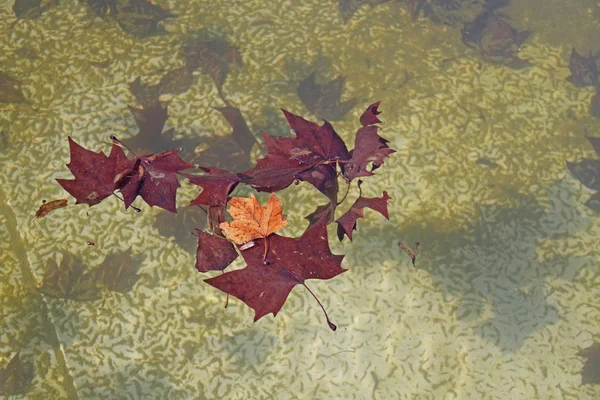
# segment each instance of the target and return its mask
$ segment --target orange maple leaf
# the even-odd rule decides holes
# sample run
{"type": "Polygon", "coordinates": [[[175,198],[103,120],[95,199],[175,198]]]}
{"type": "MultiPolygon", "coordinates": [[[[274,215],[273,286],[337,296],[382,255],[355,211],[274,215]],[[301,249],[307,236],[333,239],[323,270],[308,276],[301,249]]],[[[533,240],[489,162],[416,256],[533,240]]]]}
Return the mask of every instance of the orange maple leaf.
{"type": "MultiPolygon", "coordinates": [[[[258,238],[266,238],[271,234],[281,229],[286,226],[287,222],[285,218],[282,214],[282,207],[276,195],[272,193],[268,201],[263,208],[253,195],[248,198],[234,197],[229,200],[229,214],[235,219],[231,222],[222,222],[219,227],[229,239],[238,244],[242,244],[258,238]]],[[[266,259],[267,246],[265,242],[265,257],[266,259]]]]}

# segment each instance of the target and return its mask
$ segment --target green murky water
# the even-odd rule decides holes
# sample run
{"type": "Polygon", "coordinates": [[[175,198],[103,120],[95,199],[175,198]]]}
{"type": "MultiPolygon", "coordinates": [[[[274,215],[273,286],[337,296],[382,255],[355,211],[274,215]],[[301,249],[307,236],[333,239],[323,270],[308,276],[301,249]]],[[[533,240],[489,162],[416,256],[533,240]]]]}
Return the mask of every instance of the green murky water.
{"type": "MultiPolygon", "coordinates": [[[[600,50],[600,2],[520,1],[498,11],[516,30],[533,32],[513,55],[530,62],[527,68],[511,69],[511,56],[489,57],[480,52],[492,46],[484,38],[470,48],[461,42],[463,19],[481,12],[481,1],[457,1],[462,10],[443,9],[441,1],[426,1],[418,14],[398,0],[339,9],[337,1],[155,1],[173,14],[156,24],[128,12],[97,8],[100,18],[83,2],[19,2],[17,19],[12,1],[1,2],[0,23],[0,101],[0,392],[9,398],[156,399],[354,398],[361,399],[592,399],[600,397],[600,387],[581,374],[588,357],[578,354],[600,338],[599,215],[583,204],[594,194],[569,172],[565,163],[597,157],[585,136],[600,136],[600,120],[589,114],[594,87],[577,87],[567,80],[572,47],[584,55],[600,50]],[[368,209],[351,241],[338,242],[331,224],[328,238],[334,254],[346,254],[342,266],[350,271],[331,280],[310,282],[339,330],[330,332],[315,301],[303,287],[295,288],[277,317],[267,316],[253,324],[253,310],[232,297],[224,309],[225,295],[205,283],[195,269],[193,228],[203,226],[202,215],[182,211],[177,218],[137,201],[138,214],[113,197],[92,208],[78,205],[54,180],[69,177],[67,135],[94,151],[108,151],[110,134],[129,140],[139,131],[128,105],[141,108],[145,98],[133,94],[129,84],[139,76],[144,84],[155,85],[171,72],[159,99],[169,101],[165,130],[175,128],[174,140],[201,163],[204,149],[224,142],[213,162],[234,162],[227,143],[232,128],[214,107],[237,106],[253,134],[262,144],[261,130],[277,136],[290,132],[280,107],[315,121],[326,116],[351,148],[363,109],[380,99],[383,135],[397,152],[361,186],[365,195],[379,197],[384,189],[390,194],[389,221],[368,209]],[[229,67],[225,77],[198,66],[186,76],[185,44],[218,41],[216,53],[229,67]],[[298,87],[313,72],[320,85],[345,76],[341,95],[308,107],[298,96],[298,87]],[[42,200],[69,199],[70,206],[33,220],[42,200]],[[416,268],[396,242],[421,242],[416,268]]],[[[297,238],[307,226],[303,218],[325,199],[305,182],[279,193],[289,223],[282,233],[297,238]]],[[[185,207],[198,191],[186,184],[178,193],[178,204],[185,207]]],[[[254,159],[264,152],[258,144],[249,155],[254,159]]]]}

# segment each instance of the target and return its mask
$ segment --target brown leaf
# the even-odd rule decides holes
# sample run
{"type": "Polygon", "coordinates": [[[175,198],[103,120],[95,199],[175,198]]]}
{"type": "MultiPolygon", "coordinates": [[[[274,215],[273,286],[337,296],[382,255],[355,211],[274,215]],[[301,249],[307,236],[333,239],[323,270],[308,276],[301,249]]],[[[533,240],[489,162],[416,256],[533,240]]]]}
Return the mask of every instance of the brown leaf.
{"type": "Polygon", "coordinates": [[[60,200],[55,200],[48,202],[44,201],[42,205],[40,206],[35,215],[36,218],[41,218],[45,216],[51,212],[57,209],[66,207],[68,205],[68,201],[65,199],[58,199],[60,200]]]}
{"type": "Polygon", "coordinates": [[[198,244],[196,256],[196,269],[200,272],[206,272],[212,270],[223,270],[233,262],[237,258],[238,254],[231,242],[221,237],[210,234],[197,229],[196,231],[198,238],[198,244]]]}
{"type": "Polygon", "coordinates": [[[398,246],[408,254],[412,261],[413,267],[415,267],[415,264],[416,258],[418,254],[418,250],[419,242],[415,242],[415,251],[414,251],[407,245],[402,242],[398,241],[398,246]]]}

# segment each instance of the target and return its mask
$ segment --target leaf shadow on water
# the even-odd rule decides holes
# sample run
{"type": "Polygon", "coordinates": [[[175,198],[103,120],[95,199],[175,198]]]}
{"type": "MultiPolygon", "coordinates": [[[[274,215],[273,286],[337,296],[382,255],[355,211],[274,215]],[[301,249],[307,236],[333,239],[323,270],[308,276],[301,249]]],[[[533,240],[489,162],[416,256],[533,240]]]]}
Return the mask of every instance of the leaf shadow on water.
{"type": "MultiPolygon", "coordinates": [[[[504,352],[516,352],[533,333],[560,320],[562,314],[568,310],[558,310],[551,302],[552,288],[545,281],[557,279],[573,281],[589,257],[553,256],[546,260],[541,260],[537,253],[540,242],[565,241],[574,237],[588,227],[590,222],[582,211],[584,207],[575,203],[569,208],[545,207],[532,197],[517,195],[515,207],[477,206],[479,216],[470,226],[452,230],[438,231],[436,220],[427,220],[422,217],[410,218],[397,229],[392,223],[389,228],[375,230],[376,223],[362,224],[356,236],[374,236],[390,238],[390,243],[385,245],[390,251],[373,252],[369,258],[369,265],[382,265],[387,262],[399,268],[396,261],[403,260],[401,266],[411,266],[410,258],[395,244],[400,240],[406,243],[420,242],[420,252],[416,260],[416,267],[429,273],[436,289],[442,292],[446,298],[458,297],[458,303],[454,310],[455,318],[469,325],[477,335],[493,344],[504,352]]],[[[400,274],[410,274],[413,266],[396,272],[400,274]]],[[[394,213],[391,209],[391,218],[393,223],[394,213]]],[[[344,265],[353,269],[358,267],[344,265]]]]}

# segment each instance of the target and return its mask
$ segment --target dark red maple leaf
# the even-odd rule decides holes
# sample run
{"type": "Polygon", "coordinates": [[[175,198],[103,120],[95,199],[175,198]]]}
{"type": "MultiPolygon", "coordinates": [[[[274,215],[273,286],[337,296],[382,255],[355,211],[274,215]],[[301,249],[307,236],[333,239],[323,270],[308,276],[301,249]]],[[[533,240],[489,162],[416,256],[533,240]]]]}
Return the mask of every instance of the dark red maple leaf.
{"type": "Polygon", "coordinates": [[[377,109],[379,102],[369,106],[360,119],[363,127],[358,130],[355,137],[355,147],[350,153],[350,159],[341,166],[345,177],[349,182],[358,177],[370,176],[373,175],[373,171],[383,164],[386,157],[396,151],[388,147],[387,140],[378,135],[378,127],[372,124],[381,121],[375,116],[380,113],[377,109]],[[366,169],[370,163],[372,165],[371,170],[366,169]]]}
{"type": "Polygon", "coordinates": [[[229,195],[241,181],[238,176],[226,170],[210,167],[198,167],[208,174],[201,176],[183,174],[190,182],[203,188],[202,192],[198,195],[196,199],[191,202],[191,205],[205,206],[222,206],[226,204],[229,195]]]}
{"type": "Polygon", "coordinates": [[[378,110],[378,108],[381,102],[377,101],[369,106],[361,116],[360,118],[360,122],[362,126],[374,125],[382,122],[377,116],[382,112],[378,110]]]}
{"type": "Polygon", "coordinates": [[[77,200],[76,204],[84,203],[90,206],[96,205],[104,199],[112,194],[116,188],[115,176],[120,172],[118,165],[127,159],[121,148],[117,145],[113,144],[110,155],[108,157],[102,152],[97,153],[86,149],[78,144],[69,136],[70,156],[70,161],[67,166],[74,176],[74,180],[62,179],[56,179],[59,184],[77,200]]]}
{"type": "Polygon", "coordinates": [[[328,243],[325,216],[308,228],[300,238],[296,239],[273,234],[268,237],[269,247],[269,254],[267,266],[264,261],[264,248],[267,239],[254,239],[255,246],[242,251],[242,256],[247,264],[245,268],[225,273],[216,277],[204,280],[209,284],[241,300],[255,310],[254,322],[270,312],[275,316],[280,310],[294,286],[300,284],[306,287],[316,300],[324,311],[329,327],[334,331],[337,327],[330,320],[321,303],[305,284],[306,279],[330,279],[346,271],[340,266],[344,255],[332,255],[328,243]]]}
{"type": "Polygon", "coordinates": [[[115,178],[118,183],[118,187],[123,197],[127,209],[139,194],[148,205],[160,207],[176,214],[176,191],[180,186],[176,174],[180,171],[192,168],[192,165],[182,160],[178,155],[179,149],[173,149],[156,154],[152,154],[128,159],[121,163],[123,172],[119,173],[115,178]]]}
{"type": "MultiPolygon", "coordinates": [[[[252,186],[259,191],[267,191],[272,192],[281,190],[287,187],[293,182],[298,179],[299,174],[311,168],[311,165],[307,165],[298,159],[294,158],[294,152],[289,147],[289,142],[283,141],[285,138],[273,137],[262,131],[261,133],[264,139],[267,150],[267,155],[257,161],[255,167],[242,173],[237,173],[243,182],[252,186]]],[[[301,149],[296,150],[299,154],[301,149]]],[[[305,155],[311,153],[308,151],[305,155]]]]}
{"type": "Polygon", "coordinates": [[[329,123],[325,122],[320,126],[301,117],[282,109],[290,126],[296,134],[296,138],[280,137],[273,137],[263,132],[262,133],[267,149],[267,155],[258,161],[254,168],[239,174],[243,181],[251,185],[260,191],[278,191],[288,186],[296,180],[306,181],[312,184],[329,198],[335,200],[337,193],[337,174],[335,162],[348,158],[348,151],[344,142],[329,123]]]}
{"type": "Polygon", "coordinates": [[[231,242],[224,238],[207,233],[197,229],[196,231],[198,238],[198,244],[196,256],[196,269],[200,272],[206,272],[212,270],[223,270],[239,256],[231,242]]]}
{"type": "Polygon", "coordinates": [[[170,150],[157,154],[152,154],[128,159],[120,146],[122,145],[116,138],[112,137],[113,145],[108,158],[103,152],[96,153],[86,149],[79,145],[69,137],[71,160],[67,165],[75,177],[75,180],[57,179],[58,183],[77,199],[77,203],[85,203],[91,206],[97,204],[110,195],[118,188],[122,194],[127,209],[139,194],[151,207],[155,205],[172,212],[176,213],[175,200],[176,190],[180,185],[176,176],[179,171],[191,168],[193,166],[180,159],[178,155],[179,149],[170,150]]]}
{"type": "Polygon", "coordinates": [[[352,239],[352,231],[356,229],[357,220],[364,217],[364,208],[367,207],[372,209],[380,213],[387,219],[389,219],[387,205],[387,201],[392,198],[384,191],[382,197],[378,198],[368,198],[360,196],[346,213],[336,220],[338,224],[337,234],[340,241],[343,240],[344,234],[348,236],[351,241],[352,239]]]}

